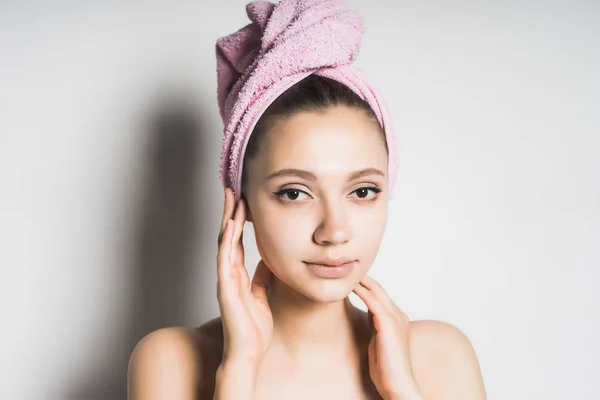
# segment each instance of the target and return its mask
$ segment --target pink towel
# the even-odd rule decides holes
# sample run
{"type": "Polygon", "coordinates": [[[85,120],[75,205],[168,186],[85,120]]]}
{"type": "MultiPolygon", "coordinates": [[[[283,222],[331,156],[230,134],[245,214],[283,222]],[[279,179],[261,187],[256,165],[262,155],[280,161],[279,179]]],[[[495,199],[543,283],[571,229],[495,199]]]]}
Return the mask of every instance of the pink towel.
{"type": "Polygon", "coordinates": [[[397,148],[384,101],[372,86],[368,84],[362,73],[351,65],[358,55],[363,33],[363,20],[359,15],[347,9],[343,0],[281,0],[277,5],[263,0],[251,2],[246,7],[246,12],[252,23],[229,35],[218,39],[216,43],[219,110],[224,123],[224,135],[221,154],[220,175],[223,185],[234,190],[236,198],[240,199],[243,158],[250,134],[264,111],[279,95],[304,78],[312,74],[330,78],[347,86],[370,105],[385,133],[389,150],[389,199],[392,193],[398,166],[397,148]]]}

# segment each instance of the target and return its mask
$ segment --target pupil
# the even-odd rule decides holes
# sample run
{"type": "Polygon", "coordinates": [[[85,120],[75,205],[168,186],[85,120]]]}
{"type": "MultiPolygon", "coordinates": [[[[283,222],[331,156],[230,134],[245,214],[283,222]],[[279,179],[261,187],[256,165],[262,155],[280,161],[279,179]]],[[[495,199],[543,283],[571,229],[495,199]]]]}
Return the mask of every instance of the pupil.
{"type": "Polygon", "coordinates": [[[299,194],[299,192],[297,191],[289,191],[288,193],[288,197],[292,200],[294,200],[298,198],[299,194]]]}
{"type": "Polygon", "coordinates": [[[367,189],[366,189],[362,188],[364,189],[359,189],[358,193],[360,198],[363,198],[367,196],[368,194],[368,193],[367,189]]]}

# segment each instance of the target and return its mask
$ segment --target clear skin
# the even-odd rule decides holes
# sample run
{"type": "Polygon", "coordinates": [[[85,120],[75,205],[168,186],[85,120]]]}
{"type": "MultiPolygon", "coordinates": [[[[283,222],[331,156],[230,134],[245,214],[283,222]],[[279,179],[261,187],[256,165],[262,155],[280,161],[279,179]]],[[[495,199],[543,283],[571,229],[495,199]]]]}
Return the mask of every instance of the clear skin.
{"type": "Polygon", "coordinates": [[[250,162],[247,189],[243,200],[235,202],[232,191],[226,190],[217,264],[218,294],[221,317],[191,331],[184,328],[171,328],[151,333],[135,349],[130,362],[129,399],[166,399],[175,394],[182,399],[338,399],[382,398],[388,400],[485,400],[482,378],[474,351],[467,338],[451,325],[436,321],[411,322],[380,285],[367,274],[377,254],[386,225],[388,205],[387,155],[382,137],[373,121],[359,110],[336,106],[322,113],[304,112],[278,121],[264,137],[258,157],[250,162]],[[351,275],[338,279],[319,278],[310,273],[303,261],[315,261],[327,258],[347,257],[355,261],[351,275]],[[251,281],[245,267],[242,234],[245,221],[253,223],[261,260],[251,281]],[[351,305],[347,297],[353,290],[369,308],[369,316],[351,305]],[[177,360],[177,375],[169,379],[171,371],[165,366],[177,360]],[[280,174],[290,168],[297,172],[280,174]]]}
{"type": "Polygon", "coordinates": [[[370,267],[376,256],[386,226],[388,202],[387,155],[384,142],[374,123],[358,111],[335,107],[326,114],[303,113],[278,122],[266,135],[263,148],[257,158],[251,162],[246,200],[251,213],[249,217],[254,226],[259,253],[277,278],[273,289],[277,294],[277,304],[288,301],[290,296],[302,303],[298,308],[327,306],[322,303],[337,302],[346,298],[370,267]],[[316,279],[301,262],[326,258],[347,257],[357,261],[352,274],[344,279],[316,279]],[[311,177],[286,174],[268,179],[270,175],[288,169],[296,169],[315,175],[311,177]],[[293,190],[298,192],[280,193],[285,190],[293,190]]]}

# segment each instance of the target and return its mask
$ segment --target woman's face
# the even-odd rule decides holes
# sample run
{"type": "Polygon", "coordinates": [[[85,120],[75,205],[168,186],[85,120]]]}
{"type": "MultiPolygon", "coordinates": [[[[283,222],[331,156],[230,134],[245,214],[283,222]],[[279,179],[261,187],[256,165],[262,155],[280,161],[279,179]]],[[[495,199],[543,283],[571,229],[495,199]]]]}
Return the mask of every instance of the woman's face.
{"type": "Polygon", "coordinates": [[[323,113],[303,112],[278,121],[263,137],[258,156],[249,163],[246,197],[250,219],[254,226],[258,250],[265,263],[282,282],[309,298],[324,302],[337,301],[346,297],[366,273],[375,259],[386,226],[388,197],[387,154],[384,139],[373,120],[369,119],[362,111],[346,107],[332,107],[323,113]],[[348,266],[334,268],[309,266],[313,263],[337,264],[347,260],[354,261],[348,266]]]}

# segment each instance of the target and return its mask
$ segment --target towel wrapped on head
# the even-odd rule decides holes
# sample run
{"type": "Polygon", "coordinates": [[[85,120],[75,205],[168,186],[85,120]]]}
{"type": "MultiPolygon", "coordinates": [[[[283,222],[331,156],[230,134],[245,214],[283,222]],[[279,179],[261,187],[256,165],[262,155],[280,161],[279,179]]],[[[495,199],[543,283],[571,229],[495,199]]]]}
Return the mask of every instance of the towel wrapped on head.
{"type": "Polygon", "coordinates": [[[224,125],[224,135],[221,154],[220,175],[223,186],[232,188],[238,200],[241,195],[241,180],[244,154],[249,137],[262,114],[275,99],[295,84],[312,74],[332,79],[347,86],[372,108],[385,134],[389,153],[388,173],[390,199],[397,171],[398,159],[395,140],[383,99],[367,81],[362,73],[352,66],[359,52],[363,31],[363,19],[357,14],[347,9],[343,0],[281,0],[277,5],[263,0],[251,2],[246,7],[246,12],[252,23],[229,35],[218,39],[216,43],[219,109],[224,125]]]}

